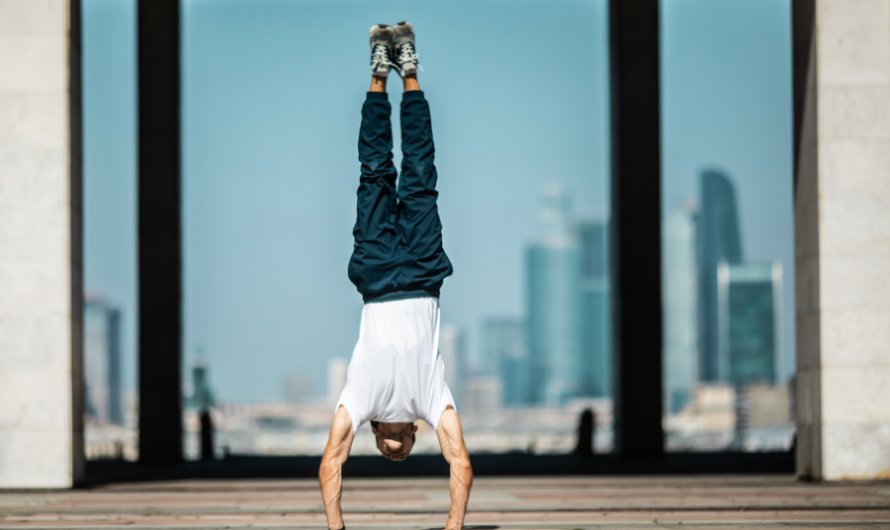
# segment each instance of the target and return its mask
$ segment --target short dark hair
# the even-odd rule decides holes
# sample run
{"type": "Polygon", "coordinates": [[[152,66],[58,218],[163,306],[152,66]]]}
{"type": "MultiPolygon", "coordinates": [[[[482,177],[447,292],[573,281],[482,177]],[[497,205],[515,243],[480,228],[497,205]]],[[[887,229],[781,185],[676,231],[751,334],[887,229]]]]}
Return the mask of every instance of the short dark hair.
{"type": "MultiPolygon", "coordinates": [[[[380,423],[379,421],[371,420],[370,423],[373,429],[374,428],[378,428],[380,423]]],[[[416,433],[412,435],[412,444],[416,443],[416,433]]],[[[378,445],[379,443],[379,438],[378,438],[375,433],[375,440],[376,438],[378,445]]]]}

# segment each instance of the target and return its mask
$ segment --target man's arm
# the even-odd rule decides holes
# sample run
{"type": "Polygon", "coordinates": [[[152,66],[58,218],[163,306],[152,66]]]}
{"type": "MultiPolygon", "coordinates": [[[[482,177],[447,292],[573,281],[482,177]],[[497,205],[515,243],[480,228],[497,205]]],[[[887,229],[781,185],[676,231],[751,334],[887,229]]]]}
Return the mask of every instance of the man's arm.
{"type": "Polygon", "coordinates": [[[344,528],[340,506],[340,502],[342,490],[342,466],[348,457],[354,435],[350,416],[344,407],[340,406],[336,413],[333,421],[329,438],[321,463],[319,476],[328,526],[332,530],[344,528]]]}
{"type": "Polygon", "coordinates": [[[460,530],[463,526],[473,475],[469,457],[464,442],[460,420],[455,410],[450,405],[442,414],[438,422],[437,433],[443,455],[450,466],[450,484],[451,508],[445,530],[460,530]]]}

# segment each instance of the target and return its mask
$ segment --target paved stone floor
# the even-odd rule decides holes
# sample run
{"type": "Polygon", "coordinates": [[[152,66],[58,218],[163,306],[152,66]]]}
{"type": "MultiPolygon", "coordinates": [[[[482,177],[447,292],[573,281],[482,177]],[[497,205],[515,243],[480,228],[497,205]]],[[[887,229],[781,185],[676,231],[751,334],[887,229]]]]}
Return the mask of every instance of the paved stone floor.
{"type": "MultiPolygon", "coordinates": [[[[787,528],[890,528],[890,482],[805,484],[784,476],[734,476],[682,477],[638,477],[479,478],[475,481],[466,523],[468,530],[627,528],[787,528]]],[[[109,485],[83,490],[44,492],[0,491],[0,528],[50,527],[93,528],[109,526],[187,528],[290,527],[325,528],[325,522],[318,485],[314,480],[193,480],[109,485]]],[[[444,526],[449,503],[447,479],[346,479],[342,501],[348,529],[435,529],[444,526]]]]}

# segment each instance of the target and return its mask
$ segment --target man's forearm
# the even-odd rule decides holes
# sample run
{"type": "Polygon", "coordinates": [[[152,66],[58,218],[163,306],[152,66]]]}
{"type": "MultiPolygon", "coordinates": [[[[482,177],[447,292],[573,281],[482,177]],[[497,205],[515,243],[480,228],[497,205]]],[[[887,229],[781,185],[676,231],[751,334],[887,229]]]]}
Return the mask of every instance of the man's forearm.
{"type": "Polygon", "coordinates": [[[463,438],[462,429],[459,418],[453,407],[449,405],[442,414],[436,429],[443,455],[450,466],[450,482],[451,508],[445,530],[460,530],[463,526],[473,475],[469,457],[463,438]]]}
{"type": "Polygon", "coordinates": [[[472,469],[468,457],[462,457],[460,458],[452,458],[450,464],[450,483],[451,507],[446,527],[446,530],[460,530],[463,526],[466,511],[467,507],[469,494],[473,478],[472,469]]]}
{"type": "Polygon", "coordinates": [[[342,467],[339,461],[323,457],[319,475],[325,511],[329,528],[333,530],[344,528],[340,504],[342,488],[342,467]]]}
{"type": "Polygon", "coordinates": [[[333,530],[344,528],[340,506],[342,490],[342,467],[348,456],[354,434],[349,414],[344,407],[340,405],[332,423],[331,432],[320,466],[319,477],[323,500],[329,528],[333,530]]]}

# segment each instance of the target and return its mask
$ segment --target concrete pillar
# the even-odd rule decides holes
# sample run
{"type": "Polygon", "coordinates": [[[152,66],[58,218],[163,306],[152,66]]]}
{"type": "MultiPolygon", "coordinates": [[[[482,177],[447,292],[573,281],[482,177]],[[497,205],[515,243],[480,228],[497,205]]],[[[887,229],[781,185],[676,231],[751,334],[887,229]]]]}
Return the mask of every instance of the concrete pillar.
{"type": "Polygon", "coordinates": [[[798,441],[797,463],[798,475],[819,479],[890,478],[890,0],[794,0],[795,189],[798,441]]]}
{"type": "Polygon", "coordinates": [[[81,323],[82,305],[80,57],[80,4],[78,0],[0,0],[0,488],[70,487],[83,477],[83,392],[81,323]]]}
{"type": "Polygon", "coordinates": [[[663,454],[662,401],[661,213],[659,27],[659,0],[610,0],[610,43],[612,150],[610,267],[612,286],[613,358],[615,418],[615,449],[623,457],[657,457],[663,454]]]}

